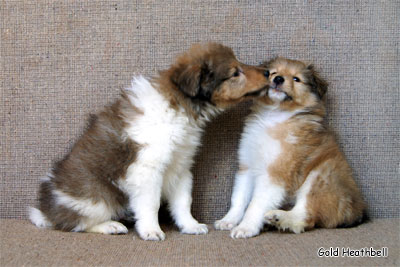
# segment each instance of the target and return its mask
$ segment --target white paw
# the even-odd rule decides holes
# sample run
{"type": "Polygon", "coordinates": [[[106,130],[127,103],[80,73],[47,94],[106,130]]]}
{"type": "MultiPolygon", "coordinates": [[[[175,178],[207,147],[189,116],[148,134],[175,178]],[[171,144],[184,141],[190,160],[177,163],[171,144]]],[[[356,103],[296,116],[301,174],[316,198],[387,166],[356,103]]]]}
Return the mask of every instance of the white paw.
{"type": "Polygon", "coordinates": [[[283,211],[279,210],[270,210],[264,214],[264,222],[268,224],[276,226],[276,225],[281,219],[283,217],[282,214],[283,211]]]}
{"type": "Polygon", "coordinates": [[[216,230],[232,230],[237,224],[237,223],[222,219],[223,220],[219,220],[214,223],[214,226],[216,230]]]}
{"type": "Polygon", "coordinates": [[[147,230],[143,231],[138,231],[139,236],[144,240],[151,241],[161,241],[165,239],[165,234],[163,231],[159,230],[147,230]]]}
{"type": "Polygon", "coordinates": [[[185,234],[189,234],[200,235],[206,234],[208,233],[208,229],[207,225],[203,224],[195,224],[190,226],[184,227],[181,229],[181,233],[185,234]]]}
{"type": "Polygon", "coordinates": [[[239,225],[231,230],[231,237],[235,239],[242,238],[248,238],[253,237],[259,234],[260,230],[256,228],[241,226],[239,225]]]}
{"type": "Polygon", "coordinates": [[[43,213],[38,209],[31,207],[29,209],[29,217],[32,223],[36,225],[37,227],[42,228],[48,228],[52,227],[52,225],[47,219],[43,213]]]}
{"type": "Polygon", "coordinates": [[[98,233],[105,234],[112,234],[110,235],[119,234],[124,234],[128,233],[128,229],[122,224],[118,222],[114,221],[108,221],[103,223],[92,227],[86,230],[86,232],[98,233]]]}
{"type": "Polygon", "coordinates": [[[306,225],[304,221],[296,219],[296,218],[295,214],[291,214],[290,211],[276,210],[272,210],[268,212],[264,215],[264,219],[265,223],[272,225],[279,229],[284,231],[288,230],[293,232],[297,234],[301,233],[305,231],[305,227],[306,225]]]}

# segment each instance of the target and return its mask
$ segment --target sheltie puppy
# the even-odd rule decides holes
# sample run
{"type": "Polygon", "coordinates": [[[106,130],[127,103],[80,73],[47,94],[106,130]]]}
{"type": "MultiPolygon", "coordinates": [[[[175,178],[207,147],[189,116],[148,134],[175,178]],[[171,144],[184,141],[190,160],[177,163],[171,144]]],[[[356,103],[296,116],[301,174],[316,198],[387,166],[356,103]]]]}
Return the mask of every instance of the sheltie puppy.
{"type": "Polygon", "coordinates": [[[124,90],[120,98],[91,119],[89,126],[65,158],[55,164],[52,170],[41,182],[39,192],[39,208],[30,208],[30,219],[36,226],[76,232],[90,232],[106,234],[123,234],[128,232],[126,226],[116,221],[129,214],[134,214],[136,231],[143,240],[162,240],[166,237],[159,225],[158,214],[161,200],[166,200],[173,218],[182,233],[189,234],[206,234],[208,230],[206,224],[200,224],[191,216],[192,163],[206,122],[228,107],[267,92],[269,85],[266,71],[263,67],[250,66],[239,62],[231,49],[220,44],[210,43],[203,45],[195,45],[187,52],[178,57],[175,64],[149,80],[141,76],[134,78],[130,88],[124,90]]]}
{"type": "Polygon", "coordinates": [[[231,238],[246,238],[258,235],[263,226],[264,222],[281,229],[299,233],[316,226],[330,228],[341,226],[349,226],[362,220],[366,206],[354,180],[349,165],[331,133],[327,130],[324,124],[325,109],[322,98],[327,89],[327,84],[312,67],[301,62],[282,58],[277,58],[264,64],[269,72],[270,87],[267,96],[257,100],[252,108],[252,114],[247,118],[239,149],[239,169],[236,175],[231,202],[231,208],[224,218],[215,222],[215,228],[221,230],[231,230],[231,238]],[[280,209],[288,200],[294,207],[288,211],[280,209]]]}

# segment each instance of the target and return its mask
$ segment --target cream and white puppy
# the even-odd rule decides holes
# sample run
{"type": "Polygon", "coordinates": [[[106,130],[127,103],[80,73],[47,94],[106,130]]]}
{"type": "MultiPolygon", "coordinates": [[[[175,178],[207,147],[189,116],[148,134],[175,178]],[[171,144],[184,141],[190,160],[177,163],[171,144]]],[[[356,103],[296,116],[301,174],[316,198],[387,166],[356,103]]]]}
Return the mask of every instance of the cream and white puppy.
{"type": "Polygon", "coordinates": [[[237,61],[231,49],[219,44],[211,43],[204,45],[196,45],[178,58],[175,64],[152,79],[148,79],[141,76],[134,78],[131,87],[123,91],[120,98],[97,115],[93,117],[87,129],[66,157],[55,164],[50,174],[42,181],[39,191],[39,208],[31,208],[30,218],[34,225],[68,231],[78,231],[108,234],[121,234],[129,232],[118,220],[133,212],[136,220],[135,228],[143,240],[163,240],[165,236],[158,223],[158,212],[161,200],[166,200],[173,218],[182,233],[189,234],[205,234],[208,230],[206,225],[200,224],[191,216],[191,202],[192,174],[190,170],[206,122],[224,109],[242,101],[258,96],[268,89],[268,81],[263,68],[245,65],[237,61]]]}
{"type": "Polygon", "coordinates": [[[307,65],[299,61],[277,58],[264,65],[270,72],[269,78],[271,85],[267,96],[256,101],[252,108],[253,112],[247,119],[239,149],[239,170],[236,175],[231,202],[231,208],[223,219],[215,222],[215,228],[221,230],[231,230],[232,238],[246,238],[258,235],[265,222],[278,228],[298,233],[316,226],[329,228],[351,225],[360,221],[365,210],[365,204],[351,174],[351,170],[343,154],[336,143],[334,137],[326,128],[324,124],[325,109],[322,98],[328,86],[311,65],[307,65]],[[295,206],[289,211],[280,209],[288,200],[295,206]]]}

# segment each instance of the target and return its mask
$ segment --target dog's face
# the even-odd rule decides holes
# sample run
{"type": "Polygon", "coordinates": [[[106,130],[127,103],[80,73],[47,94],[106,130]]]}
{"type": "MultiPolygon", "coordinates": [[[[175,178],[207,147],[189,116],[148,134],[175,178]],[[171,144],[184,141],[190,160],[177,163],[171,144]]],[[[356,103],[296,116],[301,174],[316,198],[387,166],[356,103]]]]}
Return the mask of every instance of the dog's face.
{"type": "Polygon", "coordinates": [[[267,91],[269,86],[265,68],[246,65],[238,61],[231,49],[222,45],[214,43],[210,43],[205,45],[195,45],[187,52],[176,60],[178,62],[169,69],[169,73],[171,80],[184,95],[194,101],[207,102],[219,108],[223,109],[248,99],[259,96],[267,91]]]}
{"type": "Polygon", "coordinates": [[[303,62],[281,58],[277,58],[263,64],[262,66],[266,67],[269,73],[268,77],[270,82],[268,94],[269,99],[264,101],[271,101],[274,103],[278,103],[282,106],[286,106],[288,108],[294,108],[314,105],[321,101],[327,89],[327,84],[314,69],[312,65],[307,65],[303,62]]]}

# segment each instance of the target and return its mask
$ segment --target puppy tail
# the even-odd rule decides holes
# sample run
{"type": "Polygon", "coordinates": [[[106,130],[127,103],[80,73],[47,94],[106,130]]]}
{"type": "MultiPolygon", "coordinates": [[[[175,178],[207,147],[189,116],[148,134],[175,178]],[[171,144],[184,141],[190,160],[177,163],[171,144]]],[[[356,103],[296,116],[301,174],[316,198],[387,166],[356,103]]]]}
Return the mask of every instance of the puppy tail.
{"type": "Polygon", "coordinates": [[[52,224],[51,224],[40,210],[32,207],[29,207],[29,218],[31,222],[35,225],[40,228],[48,228],[52,227],[52,224]]]}
{"type": "Polygon", "coordinates": [[[366,210],[364,210],[361,216],[353,222],[351,223],[345,223],[338,226],[338,228],[348,228],[355,227],[359,225],[370,221],[370,218],[366,210]]]}

